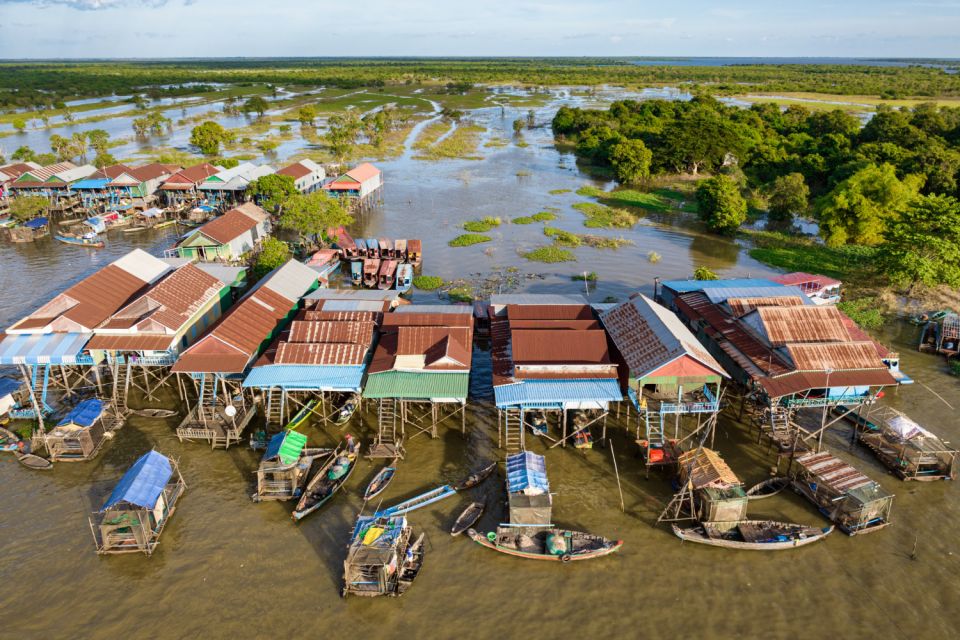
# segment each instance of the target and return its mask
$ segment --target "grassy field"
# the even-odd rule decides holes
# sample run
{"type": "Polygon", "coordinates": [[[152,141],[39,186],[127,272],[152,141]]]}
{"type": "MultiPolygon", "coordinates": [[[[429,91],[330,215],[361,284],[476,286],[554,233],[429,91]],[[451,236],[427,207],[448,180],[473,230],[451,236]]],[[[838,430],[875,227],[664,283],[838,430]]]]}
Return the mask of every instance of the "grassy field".
{"type": "Polygon", "coordinates": [[[742,95],[732,96],[738,99],[753,103],[772,102],[786,106],[794,104],[801,104],[811,109],[821,109],[828,110],[837,109],[862,111],[866,108],[873,110],[880,105],[887,105],[893,107],[907,107],[911,108],[923,103],[934,103],[940,106],[946,106],[955,107],[960,106],[960,98],[951,97],[934,98],[916,97],[897,99],[884,99],[877,96],[861,95],[840,95],[810,92],[784,92],[773,94],[753,93],[742,95]]]}
{"type": "Polygon", "coordinates": [[[419,146],[420,152],[414,158],[420,160],[433,160],[456,159],[478,160],[483,158],[478,153],[480,134],[486,130],[483,126],[465,123],[461,123],[454,132],[442,140],[434,142],[428,146],[419,146]]]}
{"type": "Polygon", "coordinates": [[[788,272],[797,271],[820,274],[848,281],[855,279],[862,281],[869,279],[871,272],[870,263],[876,252],[875,248],[863,246],[849,245],[833,248],[822,244],[811,238],[791,236],[776,232],[741,230],[741,236],[751,240],[755,246],[747,251],[751,257],[766,264],[783,269],[788,272]]]}

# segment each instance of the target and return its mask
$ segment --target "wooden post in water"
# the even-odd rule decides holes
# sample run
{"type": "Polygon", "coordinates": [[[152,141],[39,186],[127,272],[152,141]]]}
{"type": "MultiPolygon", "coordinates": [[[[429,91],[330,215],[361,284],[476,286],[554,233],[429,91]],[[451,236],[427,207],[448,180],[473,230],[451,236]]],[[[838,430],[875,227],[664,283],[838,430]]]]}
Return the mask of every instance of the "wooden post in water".
{"type": "Polygon", "coordinates": [[[621,511],[625,513],[625,507],[621,484],[619,476],[618,468],[613,445],[611,440],[610,447],[611,455],[615,471],[615,474],[617,482],[621,505],[621,511]]]}

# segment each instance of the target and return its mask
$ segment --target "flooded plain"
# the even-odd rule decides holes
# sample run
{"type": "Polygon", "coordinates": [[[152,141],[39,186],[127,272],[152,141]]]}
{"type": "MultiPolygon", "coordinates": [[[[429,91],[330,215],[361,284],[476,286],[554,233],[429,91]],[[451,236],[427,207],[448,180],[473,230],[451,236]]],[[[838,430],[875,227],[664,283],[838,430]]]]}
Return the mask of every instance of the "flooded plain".
{"type": "MultiPolygon", "coordinates": [[[[503,471],[470,493],[410,514],[412,525],[428,534],[424,572],[403,599],[339,599],[344,551],[366,485],[382,463],[364,460],[337,499],[296,526],[287,503],[251,504],[258,454],[242,446],[225,451],[176,441],[173,420],[130,419],[94,461],[57,465],[50,473],[30,472],[6,456],[0,461],[0,580],[7,586],[0,601],[0,637],[65,637],[110,638],[144,632],[163,638],[279,636],[304,637],[611,637],[794,638],[955,637],[960,607],[960,504],[954,483],[916,484],[897,481],[861,447],[850,447],[850,429],[842,424],[829,431],[826,445],[895,493],[892,527],[854,539],[835,532],[824,543],[782,553],[751,553],[684,545],[655,520],[672,493],[668,479],[654,474],[645,479],[627,419],[608,421],[611,446],[585,451],[546,447],[530,438],[532,450],[546,454],[557,524],[625,540],[621,552],[605,559],[571,565],[529,562],[492,553],[469,540],[447,535],[456,515],[473,498],[487,503],[478,529],[491,530],[505,516],[503,471]],[[152,557],[97,557],[85,518],[103,502],[125,469],[151,446],[178,458],[188,488],[152,557]],[[625,511],[621,512],[611,455],[615,454],[623,488],[625,511]]],[[[622,299],[637,288],[651,294],[654,277],[683,278],[703,264],[725,277],[770,274],[734,241],[707,235],[689,213],[644,214],[632,229],[594,231],[634,242],[615,251],[577,247],[577,262],[548,265],[528,262],[518,253],[548,243],[540,224],[512,225],[507,220],[549,209],[559,216],[550,225],[585,234],[575,190],[583,185],[608,186],[581,173],[572,154],[555,149],[548,124],[559,103],[583,99],[567,94],[536,110],[536,126],[514,140],[511,122],[526,110],[491,108],[471,111],[468,118],[484,127],[478,160],[417,161],[410,147],[397,159],[379,163],[385,174],[384,203],[360,216],[353,235],[423,238],[425,273],[453,280],[517,269],[518,291],[584,292],[571,275],[592,270],[599,276],[588,292],[589,300],[622,299]],[[466,220],[497,215],[505,222],[488,233],[493,241],[462,249],[446,246],[466,220]],[[656,264],[647,260],[649,250],[663,256],[656,264]]],[[[456,424],[440,430],[439,439],[414,438],[384,499],[385,506],[459,477],[502,454],[497,448],[488,351],[477,346],[465,438],[456,424]]],[[[0,245],[0,324],[6,326],[66,286],[137,245],[158,255],[174,238],[172,236],[109,236],[108,247],[99,253],[44,241],[32,246],[0,245]]],[[[960,382],[946,375],[940,359],[915,352],[916,327],[897,323],[880,336],[903,354],[902,367],[919,382],[884,399],[947,439],[960,443],[960,421],[954,408],[960,406],[960,382]]],[[[715,444],[747,486],[765,478],[773,460],[732,412],[720,421],[715,444]]],[[[782,494],[751,506],[751,515],[826,526],[826,520],[798,496],[782,494]]],[[[315,424],[305,430],[316,445],[334,444],[345,432],[315,424]]],[[[374,414],[356,415],[346,430],[367,440],[373,435],[374,414]]],[[[416,292],[415,302],[437,302],[437,293],[416,292]]]]}

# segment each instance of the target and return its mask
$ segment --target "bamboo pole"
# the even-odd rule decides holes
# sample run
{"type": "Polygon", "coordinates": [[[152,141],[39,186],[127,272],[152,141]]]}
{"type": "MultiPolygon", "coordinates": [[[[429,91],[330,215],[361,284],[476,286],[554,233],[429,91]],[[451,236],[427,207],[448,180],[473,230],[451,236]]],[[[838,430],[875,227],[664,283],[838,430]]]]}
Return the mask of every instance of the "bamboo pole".
{"type": "Polygon", "coordinates": [[[611,457],[613,462],[618,489],[621,505],[621,511],[625,513],[625,507],[624,500],[620,478],[616,459],[614,451],[613,443],[611,440],[610,445],[611,457]]]}

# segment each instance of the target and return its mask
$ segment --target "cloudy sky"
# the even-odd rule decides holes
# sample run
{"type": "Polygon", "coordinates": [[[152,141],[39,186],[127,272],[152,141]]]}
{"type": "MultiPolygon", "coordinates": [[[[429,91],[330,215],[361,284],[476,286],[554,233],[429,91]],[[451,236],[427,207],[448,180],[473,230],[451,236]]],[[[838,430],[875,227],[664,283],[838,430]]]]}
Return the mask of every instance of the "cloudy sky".
{"type": "Polygon", "coordinates": [[[226,56],[491,56],[528,55],[813,56],[960,57],[960,0],[921,0],[913,3],[888,0],[810,0],[780,4],[774,0],[709,1],[585,0],[538,1],[496,0],[465,3],[454,0],[361,0],[354,2],[319,0],[0,0],[0,58],[159,57],[226,56]]]}

